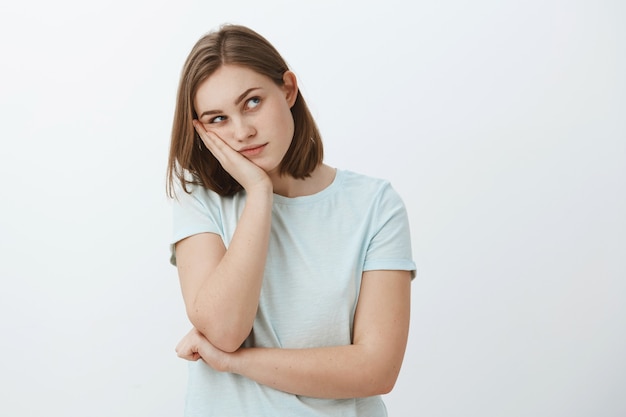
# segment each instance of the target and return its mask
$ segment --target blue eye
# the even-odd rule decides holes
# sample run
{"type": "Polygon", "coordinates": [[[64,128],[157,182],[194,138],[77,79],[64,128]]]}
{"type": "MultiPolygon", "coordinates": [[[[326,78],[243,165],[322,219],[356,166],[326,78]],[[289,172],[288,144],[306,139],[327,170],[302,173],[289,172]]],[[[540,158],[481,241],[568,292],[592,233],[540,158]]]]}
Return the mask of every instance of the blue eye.
{"type": "Polygon", "coordinates": [[[215,117],[210,119],[209,122],[210,123],[218,123],[223,121],[227,118],[224,116],[217,116],[215,117]]]}
{"type": "Polygon", "coordinates": [[[253,97],[246,101],[246,107],[247,109],[251,109],[256,107],[260,104],[261,100],[259,97],[253,97]]]}

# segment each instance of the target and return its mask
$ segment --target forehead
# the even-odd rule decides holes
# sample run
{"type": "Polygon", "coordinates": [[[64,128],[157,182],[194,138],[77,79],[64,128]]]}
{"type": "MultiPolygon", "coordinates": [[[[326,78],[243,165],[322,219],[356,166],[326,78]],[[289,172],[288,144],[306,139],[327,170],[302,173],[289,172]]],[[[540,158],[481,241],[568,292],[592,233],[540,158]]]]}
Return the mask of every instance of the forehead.
{"type": "Polygon", "coordinates": [[[198,111],[202,111],[212,108],[219,108],[234,104],[234,100],[238,98],[243,92],[251,88],[259,88],[268,89],[276,86],[270,78],[246,67],[234,65],[223,65],[204,81],[200,85],[195,96],[194,101],[195,106],[198,111]]]}

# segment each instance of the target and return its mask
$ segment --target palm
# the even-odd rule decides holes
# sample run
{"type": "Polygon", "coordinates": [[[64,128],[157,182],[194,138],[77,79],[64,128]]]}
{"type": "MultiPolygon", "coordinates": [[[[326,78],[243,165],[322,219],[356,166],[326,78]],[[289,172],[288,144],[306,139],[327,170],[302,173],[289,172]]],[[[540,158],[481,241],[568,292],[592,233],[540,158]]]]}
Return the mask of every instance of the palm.
{"type": "Polygon", "coordinates": [[[265,171],[237,152],[218,136],[214,133],[206,130],[200,123],[194,122],[194,125],[204,144],[220,163],[225,170],[238,182],[241,184],[244,189],[249,190],[258,185],[266,185],[270,181],[269,177],[265,171]]]}

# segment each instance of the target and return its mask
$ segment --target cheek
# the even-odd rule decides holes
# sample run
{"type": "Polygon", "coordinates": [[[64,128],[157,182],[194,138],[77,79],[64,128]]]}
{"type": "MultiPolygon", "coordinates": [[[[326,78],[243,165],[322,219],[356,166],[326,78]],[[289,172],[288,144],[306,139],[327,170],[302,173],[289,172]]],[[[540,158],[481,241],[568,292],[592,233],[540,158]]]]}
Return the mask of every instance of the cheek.
{"type": "Polygon", "coordinates": [[[293,136],[295,128],[295,126],[292,114],[288,107],[281,112],[281,125],[282,125],[285,132],[289,133],[289,139],[291,140],[293,136]]]}
{"type": "Polygon", "coordinates": [[[281,141],[286,141],[291,142],[294,132],[294,121],[289,107],[284,103],[272,103],[271,111],[266,112],[263,117],[259,118],[259,122],[263,125],[257,125],[263,130],[267,132],[274,132],[271,134],[277,138],[281,138],[281,141]]]}
{"type": "Polygon", "coordinates": [[[233,141],[233,133],[231,129],[227,126],[216,124],[207,123],[203,124],[204,128],[209,132],[210,132],[225,142],[229,143],[233,141]]]}

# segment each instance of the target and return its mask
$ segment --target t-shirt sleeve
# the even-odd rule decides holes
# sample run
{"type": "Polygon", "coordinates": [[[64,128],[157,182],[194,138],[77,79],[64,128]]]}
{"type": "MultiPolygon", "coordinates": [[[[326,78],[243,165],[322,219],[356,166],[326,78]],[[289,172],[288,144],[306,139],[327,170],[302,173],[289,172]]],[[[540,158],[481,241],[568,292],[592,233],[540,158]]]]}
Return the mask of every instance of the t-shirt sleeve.
{"type": "Polygon", "coordinates": [[[411,272],[411,279],[416,276],[416,266],[412,258],[411,238],[408,218],[405,206],[400,197],[390,184],[385,184],[375,204],[372,237],[369,243],[364,264],[364,271],[373,270],[406,270],[411,272]]]}
{"type": "Polygon", "coordinates": [[[190,194],[181,189],[176,190],[176,198],[173,199],[172,206],[172,217],[173,233],[170,248],[170,263],[176,266],[175,244],[179,241],[187,237],[200,233],[206,232],[220,234],[220,228],[217,219],[219,215],[215,206],[211,204],[210,192],[199,187],[194,187],[190,194]]]}

